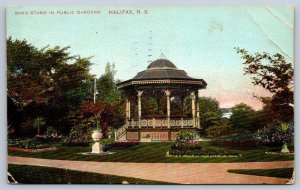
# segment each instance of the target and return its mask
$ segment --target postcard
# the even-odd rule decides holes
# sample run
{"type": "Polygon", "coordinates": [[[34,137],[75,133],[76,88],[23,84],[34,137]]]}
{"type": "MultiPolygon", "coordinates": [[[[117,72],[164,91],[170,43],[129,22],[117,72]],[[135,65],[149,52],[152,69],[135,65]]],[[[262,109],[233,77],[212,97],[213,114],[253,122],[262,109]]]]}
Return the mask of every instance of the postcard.
{"type": "Polygon", "coordinates": [[[294,8],[290,6],[224,7],[129,7],[87,6],[67,7],[27,7],[20,6],[6,8],[7,78],[7,105],[8,183],[13,184],[295,184],[294,163],[294,8]]]}

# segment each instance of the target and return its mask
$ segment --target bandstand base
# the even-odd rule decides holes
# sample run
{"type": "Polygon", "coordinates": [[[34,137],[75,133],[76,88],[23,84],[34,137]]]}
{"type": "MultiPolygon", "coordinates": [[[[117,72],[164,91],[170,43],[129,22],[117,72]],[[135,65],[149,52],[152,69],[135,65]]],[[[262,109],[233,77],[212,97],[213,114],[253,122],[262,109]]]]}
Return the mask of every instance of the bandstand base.
{"type": "Polygon", "coordinates": [[[145,128],[129,129],[130,128],[126,129],[126,141],[130,141],[149,142],[158,142],[171,141],[175,141],[177,133],[182,130],[189,130],[193,132],[194,132],[195,136],[194,137],[195,140],[199,140],[200,138],[200,131],[199,129],[191,128],[168,129],[158,129],[154,128],[144,129],[145,128]]]}

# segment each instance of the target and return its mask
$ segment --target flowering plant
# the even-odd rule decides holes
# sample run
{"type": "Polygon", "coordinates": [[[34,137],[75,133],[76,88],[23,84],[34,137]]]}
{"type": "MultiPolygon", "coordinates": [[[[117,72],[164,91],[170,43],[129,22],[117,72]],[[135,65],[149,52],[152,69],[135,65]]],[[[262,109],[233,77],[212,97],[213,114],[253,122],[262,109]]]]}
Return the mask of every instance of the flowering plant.
{"type": "Polygon", "coordinates": [[[282,143],[287,142],[293,142],[294,140],[294,124],[290,123],[291,124],[281,123],[280,124],[273,126],[269,126],[262,129],[257,132],[257,140],[264,142],[271,142],[273,143],[278,142],[282,143]]]}
{"type": "Polygon", "coordinates": [[[88,146],[89,144],[90,136],[87,131],[86,133],[81,126],[77,126],[73,128],[72,128],[70,132],[70,135],[65,137],[63,141],[64,143],[62,144],[69,146],[88,146]]]}
{"type": "Polygon", "coordinates": [[[8,139],[8,146],[13,147],[23,148],[28,149],[35,149],[48,148],[49,146],[50,145],[41,143],[35,139],[8,139]]]}

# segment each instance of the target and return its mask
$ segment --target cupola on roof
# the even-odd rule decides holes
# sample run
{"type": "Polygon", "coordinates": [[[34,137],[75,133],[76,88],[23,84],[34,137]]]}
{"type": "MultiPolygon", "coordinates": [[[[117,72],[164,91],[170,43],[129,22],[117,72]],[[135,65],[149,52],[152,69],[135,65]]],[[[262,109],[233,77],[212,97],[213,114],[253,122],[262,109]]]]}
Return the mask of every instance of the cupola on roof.
{"type": "Polygon", "coordinates": [[[184,70],[180,70],[170,61],[166,59],[157,59],[148,65],[147,69],[138,73],[133,79],[135,80],[138,79],[140,80],[145,79],[192,79],[192,78],[188,76],[186,72],[184,70]]]}
{"type": "Polygon", "coordinates": [[[154,61],[146,68],[149,69],[161,69],[165,68],[166,69],[177,69],[177,67],[170,61],[166,59],[159,59],[154,61]]]}

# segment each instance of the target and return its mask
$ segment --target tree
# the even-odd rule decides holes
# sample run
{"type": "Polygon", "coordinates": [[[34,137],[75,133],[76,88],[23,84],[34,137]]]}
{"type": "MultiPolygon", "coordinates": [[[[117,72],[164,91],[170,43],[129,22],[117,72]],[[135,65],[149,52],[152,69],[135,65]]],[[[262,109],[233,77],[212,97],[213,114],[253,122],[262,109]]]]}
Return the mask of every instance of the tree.
{"type": "Polygon", "coordinates": [[[221,120],[221,121],[217,123],[212,126],[209,127],[205,130],[208,137],[212,137],[214,138],[224,136],[224,135],[228,135],[230,132],[230,127],[227,120],[221,120]]]}
{"type": "Polygon", "coordinates": [[[190,96],[186,96],[183,101],[184,102],[183,113],[184,111],[184,116],[187,117],[192,117],[192,103],[191,98],[190,96]]]}
{"type": "Polygon", "coordinates": [[[36,128],[37,128],[37,136],[40,136],[40,127],[46,126],[45,125],[46,123],[44,118],[42,117],[36,117],[38,118],[34,119],[33,123],[33,127],[36,128]]]}
{"type": "Polygon", "coordinates": [[[25,40],[12,40],[10,37],[7,41],[8,78],[8,95],[15,103],[17,105],[24,107],[32,103],[40,104],[52,102],[56,103],[61,103],[65,102],[70,94],[74,97],[79,91],[86,92],[85,90],[78,89],[90,79],[89,68],[91,64],[89,60],[91,58],[82,58],[78,56],[70,56],[67,51],[69,47],[61,48],[57,46],[53,48],[45,47],[41,49],[37,49],[25,40]]]}
{"type": "Polygon", "coordinates": [[[99,93],[98,96],[97,100],[106,103],[111,103],[119,100],[121,96],[119,92],[117,89],[114,77],[116,73],[115,67],[114,64],[111,64],[108,62],[105,69],[105,73],[102,75],[100,77],[97,81],[97,89],[99,93]]]}
{"type": "Polygon", "coordinates": [[[249,119],[251,123],[251,125],[247,130],[251,132],[256,132],[261,129],[267,126],[265,125],[271,122],[269,121],[272,121],[272,118],[273,116],[269,114],[266,110],[258,110],[249,115],[249,119]]]}
{"type": "Polygon", "coordinates": [[[124,120],[124,110],[121,105],[124,102],[117,102],[110,104],[108,104],[104,103],[99,101],[95,103],[91,102],[85,102],[81,105],[77,115],[78,119],[78,122],[84,130],[85,131],[91,131],[91,129],[96,128],[100,128],[105,138],[108,134],[108,130],[111,126],[112,129],[117,129],[124,125],[125,121],[124,120]]]}
{"type": "Polygon", "coordinates": [[[207,97],[199,97],[198,104],[199,102],[200,113],[200,117],[201,127],[204,129],[209,128],[207,127],[215,125],[220,122],[222,116],[222,112],[220,108],[219,109],[219,105],[218,100],[207,97]]]}
{"type": "MultiPolygon", "coordinates": [[[[171,116],[176,117],[181,117],[182,115],[182,104],[181,100],[182,101],[180,96],[173,95],[175,96],[171,96],[170,99],[170,108],[171,116]]],[[[163,98],[166,100],[166,97],[163,98]]]]}
{"type": "Polygon", "coordinates": [[[143,105],[142,114],[143,116],[154,117],[158,112],[158,106],[157,101],[155,97],[147,96],[142,96],[142,107],[143,105]]]}
{"type": "Polygon", "coordinates": [[[219,112],[221,111],[219,105],[218,101],[215,99],[208,97],[199,97],[198,102],[199,102],[200,110],[202,113],[213,112],[219,112]]]}
{"type": "Polygon", "coordinates": [[[98,102],[94,103],[90,101],[86,102],[83,102],[78,110],[78,115],[79,123],[81,123],[84,127],[89,128],[98,128],[100,124],[100,128],[102,129],[101,127],[101,123],[99,123],[100,119],[101,119],[101,115],[105,108],[105,104],[101,103],[103,102],[98,102]]]}
{"type": "MultiPolygon", "coordinates": [[[[121,105],[124,105],[124,101],[119,101],[111,104],[106,104],[106,106],[104,110],[101,115],[101,120],[104,125],[106,125],[106,130],[111,129],[111,131],[115,131],[121,127],[125,124],[125,116],[124,107],[121,105]]],[[[107,138],[107,135],[106,136],[107,138]]]]}
{"type": "Polygon", "coordinates": [[[245,65],[244,69],[245,73],[243,74],[248,74],[252,76],[253,84],[260,86],[271,92],[273,94],[272,97],[257,97],[265,104],[264,109],[270,111],[269,113],[274,116],[271,122],[278,121],[287,122],[291,122],[293,119],[293,104],[294,106],[293,97],[293,87],[294,89],[293,77],[294,71],[292,63],[287,63],[284,57],[279,53],[272,55],[265,52],[261,53],[250,54],[244,49],[239,48],[235,48],[238,54],[240,54],[242,59],[244,60],[243,64],[245,65]]]}
{"type": "Polygon", "coordinates": [[[236,105],[232,108],[232,114],[229,120],[230,124],[233,129],[244,129],[248,130],[251,128],[252,124],[252,115],[254,114],[254,110],[249,106],[247,104],[241,103],[236,105]]]}
{"type": "Polygon", "coordinates": [[[41,58],[43,57],[42,52],[30,44],[25,40],[17,40],[13,41],[10,37],[7,41],[7,74],[8,96],[16,106],[23,107],[33,102],[46,102],[48,98],[46,94],[47,90],[47,86],[42,84],[44,81],[50,82],[43,75],[39,74],[41,68],[37,68],[42,64],[41,58]]]}
{"type": "Polygon", "coordinates": [[[48,121],[51,126],[68,130],[70,127],[68,118],[73,111],[77,109],[83,101],[91,99],[92,95],[92,77],[89,72],[90,63],[89,58],[82,58],[79,56],[71,56],[68,51],[69,47],[51,47],[47,46],[40,49],[36,48],[25,40],[14,40],[10,37],[7,41],[7,92],[9,105],[8,110],[9,119],[15,129],[20,127],[22,123],[26,123],[33,122],[31,117],[42,116],[48,121]],[[19,117],[10,117],[16,115],[16,111],[19,117]]]}

